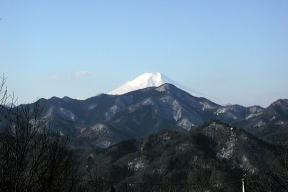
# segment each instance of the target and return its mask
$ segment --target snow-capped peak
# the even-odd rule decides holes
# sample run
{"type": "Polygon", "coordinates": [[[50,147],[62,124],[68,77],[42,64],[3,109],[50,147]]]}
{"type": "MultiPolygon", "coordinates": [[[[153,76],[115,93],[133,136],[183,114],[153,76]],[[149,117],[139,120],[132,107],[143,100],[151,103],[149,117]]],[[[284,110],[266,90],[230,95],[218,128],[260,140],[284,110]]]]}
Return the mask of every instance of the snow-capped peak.
{"type": "Polygon", "coordinates": [[[157,87],[162,85],[166,83],[174,84],[176,83],[172,80],[171,80],[164,75],[158,72],[154,73],[145,73],[139,76],[133,80],[128,82],[116,89],[110,92],[109,93],[109,94],[114,95],[119,95],[127,93],[133,91],[146,88],[149,87],[157,87]]]}

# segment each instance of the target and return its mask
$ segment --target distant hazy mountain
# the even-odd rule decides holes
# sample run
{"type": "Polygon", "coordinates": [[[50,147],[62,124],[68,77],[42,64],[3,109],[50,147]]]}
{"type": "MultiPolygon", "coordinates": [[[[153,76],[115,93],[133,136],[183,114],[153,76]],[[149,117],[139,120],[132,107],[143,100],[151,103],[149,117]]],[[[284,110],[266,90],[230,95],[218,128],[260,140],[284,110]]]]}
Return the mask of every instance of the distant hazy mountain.
{"type": "MultiPolygon", "coordinates": [[[[240,191],[243,173],[252,174],[258,174],[260,171],[274,169],[282,166],[276,156],[276,148],[260,140],[243,130],[239,129],[217,122],[212,122],[197,129],[191,133],[186,133],[169,130],[163,130],[143,138],[124,141],[103,150],[86,153],[86,160],[81,161],[85,165],[93,167],[97,166],[98,171],[106,178],[119,183],[135,183],[139,182],[154,183],[205,183],[199,191],[236,191],[240,191]]],[[[274,185],[274,191],[277,191],[274,185]]]]}
{"type": "Polygon", "coordinates": [[[150,87],[157,87],[162,85],[166,83],[172,83],[170,79],[160,73],[144,73],[133,80],[128,82],[116,89],[108,93],[108,94],[115,95],[120,95],[133,91],[150,87]]]}
{"type": "Polygon", "coordinates": [[[108,94],[115,95],[120,95],[133,91],[150,87],[158,87],[164,84],[172,84],[183,90],[184,90],[195,96],[199,94],[195,92],[197,91],[188,90],[188,88],[184,88],[184,86],[166,76],[158,72],[154,72],[156,73],[144,73],[133,80],[127,82],[118,88],[108,93],[108,94]]]}

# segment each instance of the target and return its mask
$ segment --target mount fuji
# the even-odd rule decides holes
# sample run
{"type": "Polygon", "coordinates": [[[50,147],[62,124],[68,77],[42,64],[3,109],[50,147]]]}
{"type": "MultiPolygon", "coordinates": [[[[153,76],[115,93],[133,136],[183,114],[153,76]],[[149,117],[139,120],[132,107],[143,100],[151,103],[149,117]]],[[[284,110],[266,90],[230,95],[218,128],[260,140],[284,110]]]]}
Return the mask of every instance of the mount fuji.
{"type": "Polygon", "coordinates": [[[158,87],[164,84],[172,84],[177,87],[181,89],[186,91],[195,96],[199,96],[200,95],[195,92],[197,91],[192,91],[180,84],[166,76],[158,72],[153,72],[155,73],[144,73],[131,81],[129,81],[124,84],[118,88],[108,93],[108,94],[113,95],[120,95],[124,94],[141,89],[143,89],[151,87],[158,87]]]}

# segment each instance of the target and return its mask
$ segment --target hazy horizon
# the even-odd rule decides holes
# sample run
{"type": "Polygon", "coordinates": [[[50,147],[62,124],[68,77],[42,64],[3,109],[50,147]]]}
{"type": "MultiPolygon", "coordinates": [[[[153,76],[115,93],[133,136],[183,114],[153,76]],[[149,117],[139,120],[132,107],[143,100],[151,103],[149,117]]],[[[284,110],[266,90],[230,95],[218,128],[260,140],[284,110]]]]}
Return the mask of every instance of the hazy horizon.
{"type": "Polygon", "coordinates": [[[288,1],[257,0],[253,1],[243,0],[239,1],[223,0],[187,1],[125,1],[69,1],[3,0],[0,3],[0,70],[7,78],[7,85],[10,92],[14,92],[19,99],[18,103],[26,103],[35,101],[40,98],[61,97],[65,96],[84,99],[102,93],[106,93],[146,72],[160,72],[177,82],[206,96],[213,101],[222,104],[260,105],[265,107],[280,98],[288,98],[288,1]]]}

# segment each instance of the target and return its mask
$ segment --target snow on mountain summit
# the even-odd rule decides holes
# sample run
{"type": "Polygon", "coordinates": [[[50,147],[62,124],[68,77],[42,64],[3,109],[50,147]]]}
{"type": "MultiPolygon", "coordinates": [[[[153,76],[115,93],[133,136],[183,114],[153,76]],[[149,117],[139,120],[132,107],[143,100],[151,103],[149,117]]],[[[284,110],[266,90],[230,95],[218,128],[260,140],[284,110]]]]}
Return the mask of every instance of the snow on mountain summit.
{"type": "Polygon", "coordinates": [[[124,84],[118,88],[108,93],[108,94],[115,95],[119,95],[127,93],[133,91],[146,88],[149,87],[157,87],[162,85],[166,83],[174,84],[175,86],[175,82],[172,80],[171,80],[164,75],[158,72],[156,73],[145,73],[139,76],[133,80],[128,82],[124,84]]]}

